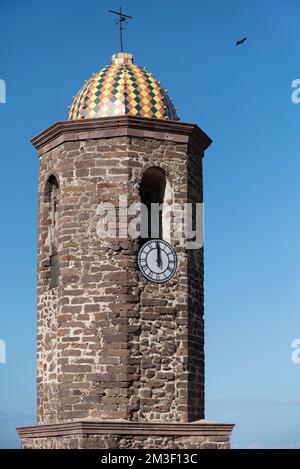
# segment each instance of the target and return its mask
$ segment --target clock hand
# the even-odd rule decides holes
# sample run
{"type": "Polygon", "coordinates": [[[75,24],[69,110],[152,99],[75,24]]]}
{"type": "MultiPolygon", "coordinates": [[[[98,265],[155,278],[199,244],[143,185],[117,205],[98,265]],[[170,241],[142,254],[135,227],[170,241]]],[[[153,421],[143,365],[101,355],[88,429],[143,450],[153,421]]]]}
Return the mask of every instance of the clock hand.
{"type": "Polygon", "coordinates": [[[157,265],[160,269],[162,266],[161,250],[159,243],[159,242],[156,243],[157,251],[157,265]]]}

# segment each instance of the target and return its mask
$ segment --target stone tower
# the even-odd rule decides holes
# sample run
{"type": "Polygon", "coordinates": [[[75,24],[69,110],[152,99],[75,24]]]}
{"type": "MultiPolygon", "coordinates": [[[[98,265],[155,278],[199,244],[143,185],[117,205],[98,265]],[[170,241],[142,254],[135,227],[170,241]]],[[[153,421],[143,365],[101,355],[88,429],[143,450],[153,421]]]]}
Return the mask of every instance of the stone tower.
{"type": "MultiPolygon", "coordinates": [[[[146,69],[135,65],[130,54],[120,53],[112,56],[112,63],[90,78],[75,97],[69,112],[69,120],[56,123],[33,139],[39,158],[38,269],[38,421],[36,426],[18,429],[24,448],[227,448],[233,425],[204,421],[203,247],[188,249],[185,242],[174,237],[174,219],[170,216],[170,229],[166,230],[167,206],[183,207],[202,203],[202,157],[211,140],[198,126],[179,122],[174,106],[165,89],[146,69]],[[176,254],[177,268],[169,279],[160,283],[148,280],[139,268],[137,257],[146,235],[133,236],[127,226],[137,216],[128,208],[147,200],[163,204],[156,239],[166,239],[176,254]],[[115,209],[114,233],[104,236],[102,230],[110,206],[115,209]]],[[[141,224],[141,213],[137,225],[141,224]]]]}

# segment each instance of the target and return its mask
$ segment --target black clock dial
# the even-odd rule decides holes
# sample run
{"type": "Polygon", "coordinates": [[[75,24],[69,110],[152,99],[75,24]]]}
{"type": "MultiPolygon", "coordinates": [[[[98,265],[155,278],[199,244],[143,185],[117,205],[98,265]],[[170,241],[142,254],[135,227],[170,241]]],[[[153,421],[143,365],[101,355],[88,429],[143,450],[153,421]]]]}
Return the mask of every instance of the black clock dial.
{"type": "Polygon", "coordinates": [[[171,279],[175,274],[177,267],[177,256],[173,247],[165,241],[160,239],[151,239],[144,244],[141,248],[138,255],[138,262],[139,268],[143,275],[149,280],[155,283],[164,283],[171,279]]]}

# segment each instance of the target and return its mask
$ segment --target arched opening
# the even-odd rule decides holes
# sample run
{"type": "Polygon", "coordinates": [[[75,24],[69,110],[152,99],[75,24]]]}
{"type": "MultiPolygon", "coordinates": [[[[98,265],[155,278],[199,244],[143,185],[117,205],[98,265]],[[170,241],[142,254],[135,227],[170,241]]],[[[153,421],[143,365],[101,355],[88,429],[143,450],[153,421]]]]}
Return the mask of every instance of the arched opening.
{"type": "Polygon", "coordinates": [[[50,288],[57,287],[59,282],[59,273],[58,250],[58,215],[59,193],[59,188],[58,183],[56,178],[52,174],[48,179],[46,187],[46,196],[48,200],[49,212],[49,217],[48,234],[48,238],[50,269],[50,288]]]}
{"type": "Polygon", "coordinates": [[[153,238],[163,238],[163,205],[165,196],[166,182],[165,171],[160,168],[154,167],[146,170],[142,178],[140,186],[140,195],[142,204],[141,215],[141,239],[142,243],[153,238]]]}

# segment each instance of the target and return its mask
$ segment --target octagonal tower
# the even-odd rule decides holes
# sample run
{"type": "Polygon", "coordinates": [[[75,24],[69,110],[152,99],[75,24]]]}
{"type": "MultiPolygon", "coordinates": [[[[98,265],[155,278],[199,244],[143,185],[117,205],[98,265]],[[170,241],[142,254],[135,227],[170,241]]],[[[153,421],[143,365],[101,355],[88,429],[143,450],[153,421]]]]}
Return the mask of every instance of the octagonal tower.
{"type": "Polygon", "coordinates": [[[166,207],[184,207],[188,204],[195,207],[203,202],[202,157],[211,140],[197,125],[179,122],[173,103],[167,92],[149,71],[133,64],[132,54],[120,53],[113,56],[111,64],[92,76],[74,98],[69,110],[69,120],[56,123],[33,139],[39,158],[38,279],[38,425],[19,429],[23,448],[228,448],[232,425],[209,422],[204,419],[204,398],[203,245],[188,245],[187,236],[180,239],[175,235],[176,221],[170,222],[170,229],[166,230],[166,207]],[[134,217],[129,208],[142,202],[150,206],[149,202],[162,203],[162,213],[153,249],[157,249],[157,267],[163,269],[159,244],[172,247],[177,260],[175,273],[160,284],[139,269],[137,257],[146,235],[133,236],[127,227],[134,217]],[[108,207],[116,207],[115,232],[105,237],[101,229],[108,207]]]}

